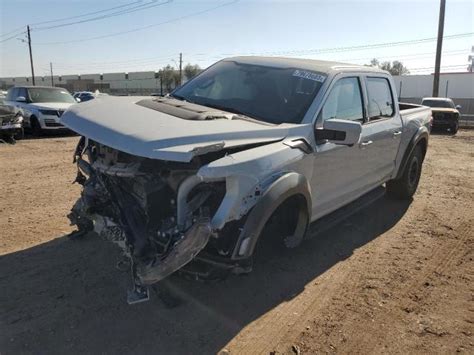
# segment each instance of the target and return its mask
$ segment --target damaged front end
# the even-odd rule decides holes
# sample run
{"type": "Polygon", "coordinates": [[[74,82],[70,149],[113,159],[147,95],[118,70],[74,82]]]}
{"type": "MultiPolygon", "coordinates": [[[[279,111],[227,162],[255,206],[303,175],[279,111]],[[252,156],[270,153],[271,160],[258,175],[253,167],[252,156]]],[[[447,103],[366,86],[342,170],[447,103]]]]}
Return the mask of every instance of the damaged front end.
{"type": "MultiPolygon", "coordinates": [[[[226,193],[225,180],[205,181],[196,174],[205,161],[197,157],[188,163],[165,161],[135,156],[103,145],[82,137],[77,147],[74,159],[78,167],[77,182],[84,186],[81,195],[68,216],[72,224],[77,226],[76,236],[93,231],[106,239],[118,244],[129,259],[135,285],[134,290],[129,296],[129,304],[147,299],[146,286],[158,282],[189,263],[200,253],[210,256],[197,258],[200,262],[225,269],[230,269],[238,266],[219,261],[222,256],[231,254],[233,242],[225,238],[215,238],[218,232],[211,227],[211,219],[219,207],[226,193]]],[[[238,232],[238,223],[229,223],[235,233],[226,233],[230,238],[238,232]]],[[[194,271],[198,265],[189,266],[189,273],[194,271]]]]}

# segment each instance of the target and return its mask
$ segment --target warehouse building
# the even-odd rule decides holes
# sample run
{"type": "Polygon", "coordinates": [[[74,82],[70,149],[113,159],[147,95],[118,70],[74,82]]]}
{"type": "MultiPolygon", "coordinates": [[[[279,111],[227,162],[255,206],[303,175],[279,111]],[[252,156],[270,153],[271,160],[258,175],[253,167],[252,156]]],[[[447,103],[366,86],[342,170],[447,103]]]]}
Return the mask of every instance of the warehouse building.
{"type": "MultiPolygon", "coordinates": [[[[148,95],[154,93],[166,93],[166,89],[161,84],[158,72],[150,71],[146,72],[114,73],[53,76],[52,81],[55,86],[63,87],[71,92],[78,91],[99,91],[117,95],[148,95]]],[[[449,97],[453,99],[455,103],[462,106],[461,113],[466,117],[474,117],[474,73],[470,72],[462,73],[441,73],[440,78],[440,86],[439,90],[440,96],[449,97]]],[[[405,75],[394,77],[400,101],[415,103],[420,103],[422,98],[432,95],[433,75],[405,75]]],[[[16,85],[32,85],[31,77],[16,77],[14,78],[0,78],[0,86],[3,90],[16,85]]],[[[51,85],[51,77],[36,77],[36,85],[51,85]]]]}

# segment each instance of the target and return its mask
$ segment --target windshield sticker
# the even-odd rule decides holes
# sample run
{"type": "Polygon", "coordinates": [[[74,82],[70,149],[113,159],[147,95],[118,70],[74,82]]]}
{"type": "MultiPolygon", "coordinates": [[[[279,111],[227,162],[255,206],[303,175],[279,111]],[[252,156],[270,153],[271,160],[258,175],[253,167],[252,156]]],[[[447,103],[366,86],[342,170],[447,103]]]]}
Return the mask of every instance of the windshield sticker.
{"type": "Polygon", "coordinates": [[[293,72],[293,76],[315,81],[323,83],[326,77],[322,75],[307,71],[300,70],[296,70],[293,72]]]}

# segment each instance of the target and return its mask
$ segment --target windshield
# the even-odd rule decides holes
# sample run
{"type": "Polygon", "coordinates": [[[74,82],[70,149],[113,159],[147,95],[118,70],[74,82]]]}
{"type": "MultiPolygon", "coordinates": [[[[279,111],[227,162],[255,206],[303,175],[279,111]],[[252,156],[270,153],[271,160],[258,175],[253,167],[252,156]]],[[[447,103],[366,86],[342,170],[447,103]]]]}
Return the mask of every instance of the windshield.
{"type": "Polygon", "coordinates": [[[49,88],[28,88],[29,97],[32,103],[56,102],[57,103],[76,103],[76,102],[69,92],[63,89],[49,88]]]}
{"type": "Polygon", "coordinates": [[[454,104],[452,101],[436,100],[423,100],[422,103],[422,105],[438,108],[455,108],[454,104]]]}
{"type": "Polygon", "coordinates": [[[256,65],[243,64],[231,61],[220,61],[175,91],[170,95],[178,99],[235,113],[239,113],[259,120],[275,124],[286,123],[301,123],[306,112],[322,85],[326,77],[320,73],[294,68],[278,68],[256,65]]]}

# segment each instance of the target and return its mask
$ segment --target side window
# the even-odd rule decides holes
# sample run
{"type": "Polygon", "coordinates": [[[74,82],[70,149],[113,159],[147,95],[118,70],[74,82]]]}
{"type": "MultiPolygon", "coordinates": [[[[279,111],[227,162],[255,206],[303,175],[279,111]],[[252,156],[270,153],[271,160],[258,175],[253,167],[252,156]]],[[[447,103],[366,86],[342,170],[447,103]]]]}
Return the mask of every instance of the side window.
{"type": "Polygon", "coordinates": [[[326,100],[320,114],[323,120],[332,119],[358,120],[363,121],[363,107],[360,83],[358,78],[354,77],[350,77],[348,78],[343,78],[337,81],[326,100]]]}
{"type": "Polygon", "coordinates": [[[16,87],[15,89],[14,87],[9,89],[6,97],[6,100],[11,101],[15,101],[16,97],[15,95],[16,89],[16,87]]]}
{"type": "Polygon", "coordinates": [[[28,98],[28,93],[26,89],[24,88],[20,88],[18,91],[18,95],[16,96],[22,96],[26,98],[27,100],[28,98]]]}
{"type": "Polygon", "coordinates": [[[392,117],[395,111],[394,106],[393,98],[389,82],[386,78],[368,77],[367,80],[368,106],[369,120],[375,120],[390,117],[392,117]]]}

